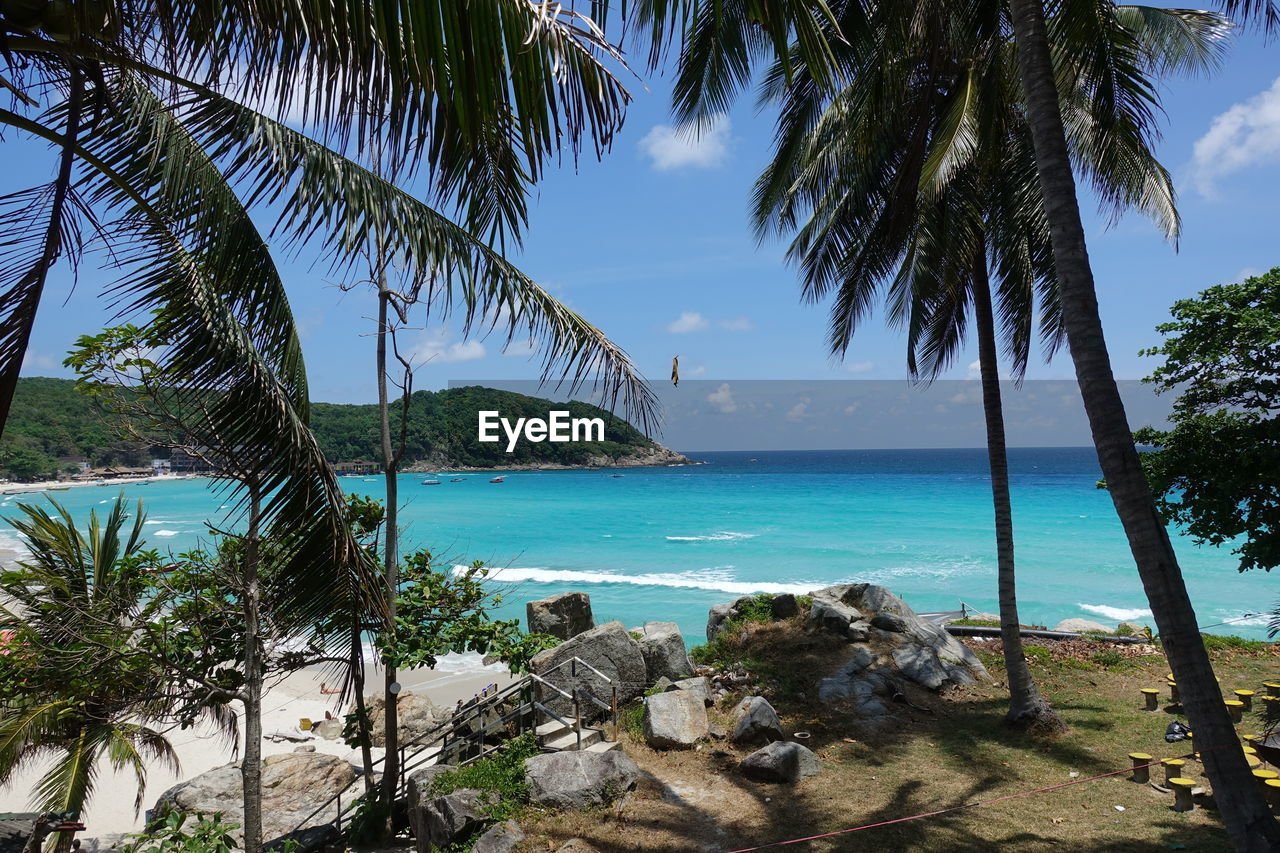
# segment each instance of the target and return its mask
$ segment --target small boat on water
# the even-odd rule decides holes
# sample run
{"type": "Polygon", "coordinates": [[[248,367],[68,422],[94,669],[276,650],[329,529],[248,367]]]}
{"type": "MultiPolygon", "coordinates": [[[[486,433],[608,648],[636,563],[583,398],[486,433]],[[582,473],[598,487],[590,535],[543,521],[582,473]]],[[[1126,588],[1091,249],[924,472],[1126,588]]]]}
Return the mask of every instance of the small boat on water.
{"type": "Polygon", "coordinates": [[[442,480],[437,479],[429,479],[423,481],[422,485],[440,485],[442,480]]]}
{"type": "Polygon", "coordinates": [[[622,478],[626,475],[620,474],[615,474],[617,473],[609,475],[612,478],[622,478]]]}
{"type": "Polygon", "coordinates": [[[69,486],[62,486],[60,487],[50,487],[45,490],[47,491],[63,491],[71,489],[69,486]]]}
{"type": "Polygon", "coordinates": [[[465,478],[459,477],[453,477],[455,478],[451,478],[450,482],[462,482],[466,479],[465,478]]]}
{"type": "Polygon", "coordinates": [[[487,482],[492,483],[503,483],[505,480],[505,478],[501,476],[497,476],[492,478],[487,482]]]}

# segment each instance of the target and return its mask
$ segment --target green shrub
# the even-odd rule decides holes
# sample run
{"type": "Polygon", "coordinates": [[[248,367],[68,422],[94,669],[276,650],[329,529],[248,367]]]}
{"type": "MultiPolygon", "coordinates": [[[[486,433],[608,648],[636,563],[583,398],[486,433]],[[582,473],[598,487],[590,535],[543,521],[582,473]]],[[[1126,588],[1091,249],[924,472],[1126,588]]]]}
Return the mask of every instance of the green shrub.
{"type": "Polygon", "coordinates": [[[797,604],[801,610],[806,611],[812,609],[813,600],[812,596],[806,595],[801,595],[796,597],[797,604]]]}
{"type": "Polygon", "coordinates": [[[1104,668],[1114,670],[1118,670],[1130,667],[1133,664],[1131,660],[1118,652],[1113,650],[1107,650],[1092,653],[1088,659],[1093,663],[1104,668]]]}
{"type": "Polygon", "coordinates": [[[1206,651],[1245,651],[1254,652],[1265,651],[1273,648],[1273,643],[1265,641],[1247,639],[1231,635],[1201,634],[1206,651]]]}
{"type": "Polygon", "coordinates": [[[1047,665],[1052,662],[1052,652],[1048,647],[1036,645],[1024,645],[1023,649],[1024,655],[1029,662],[1047,665]]]}
{"type": "Polygon", "coordinates": [[[618,724],[621,729],[636,739],[643,739],[643,724],[644,706],[642,702],[635,702],[618,710],[618,724]]]}
{"type": "Polygon", "coordinates": [[[982,627],[1000,627],[1000,623],[995,620],[969,619],[968,618],[958,620],[948,623],[950,625],[982,627]]]}
{"type": "Polygon", "coordinates": [[[163,824],[149,833],[129,835],[134,841],[124,846],[125,853],[229,853],[240,848],[232,833],[239,828],[237,824],[222,822],[222,814],[216,813],[210,817],[199,815],[191,828],[186,826],[189,815],[182,813],[172,812],[165,817],[163,824]]]}
{"type": "Polygon", "coordinates": [[[527,733],[508,742],[505,748],[488,757],[438,776],[432,781],[431,793],[441,795],[462,789],[476,789],[484,794],[481,810],[492,819],[502,821],[518,813],[527,802],[529,794],[524,771],[524,760],[540,752],[533,733],[527,733]]]}
{"type": "Polygon", "coordinates": [[[766,623],[773,620],[772,605],[772,596],[766,593],[760,593],[738,607],[740,615],[734,622],[747,622],[766,623]]]}

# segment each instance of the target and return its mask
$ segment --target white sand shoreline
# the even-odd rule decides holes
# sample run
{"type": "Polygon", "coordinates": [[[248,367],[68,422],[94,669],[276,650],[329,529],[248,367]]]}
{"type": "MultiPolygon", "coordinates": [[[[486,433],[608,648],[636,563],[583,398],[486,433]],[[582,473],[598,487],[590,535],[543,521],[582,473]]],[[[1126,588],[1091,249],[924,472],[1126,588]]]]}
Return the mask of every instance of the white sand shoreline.
{"type": "MultiPolygon", "coordinates": [[[[296,733],[300,719],[324,720],[326,711],[340,717],[348,710],[333,696],[320,694],[320,684],[327,676],[319,669],[308,669],[291,674],[264,695],[262,729],[265,736],[277,731],[296,733]]],[[[186,731],[174,729],[167,734],[181,764],[178,772],[156,764],[149,764],[141,809],[150,809],[164,792],[179,782],[234,761],[231,745],[208,725],[186,731]]],[[[103,761],[92,799],[81,816],[87,830],[78,836],[87,839],[140,831],[143,825],[143,813],[133,811],[137,785],[131,772],[116,772],[103,761]]],[[[399,678],[406,691],[426,695],[438,706],[450,708],[459,700],[467,700],[491,683],[505,684],[511,680],[510,673],[486,670],[453,672],[426,670],[407,671],[399,678]]],[[[0,787],[0,812],[22,812],[32,810],[29,796],[48,765],[26,767],[4,787],[0,787]]],[[[358,759],[355,752],[342,741],[316,738],[304,742],[318,752],[358,759]]],[[[264,756],[293,752],[301,743],[287,740],[276,742],[264,737],[262,747],[264,756]]],[[[381,693],[382,671],[370,666],[366,676],[367,694],[381,693]]]]}
{"type": "Polygon", "coordinates": [[[155,475],[135,476],[107,479],[103,478],[87,480],[49,480],[26,483],[16,482],[0,483],[0,494],[11,495],[29,493],[34,494],[93,486],[126,486],[132,484],[160,482],[171,482],[201,479],[207,479],[206,475],[188,474],[159,474],[155,475]]]}

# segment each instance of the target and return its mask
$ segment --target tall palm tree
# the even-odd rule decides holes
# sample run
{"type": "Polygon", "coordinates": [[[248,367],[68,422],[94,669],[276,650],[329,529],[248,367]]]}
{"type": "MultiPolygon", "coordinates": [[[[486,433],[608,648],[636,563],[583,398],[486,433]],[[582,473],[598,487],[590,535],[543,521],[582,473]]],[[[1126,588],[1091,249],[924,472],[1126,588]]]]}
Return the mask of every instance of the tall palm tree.
{"type": "MultiPolygon", "coordinates": [[[[1231,839],[1240,852],[1280,849],[1280,831],[1250,773],[1225,707],[1197,626],[1197,618],[1168,535],[1143,472],[1111,366],[1100,317],[1097,296],[1079,206],[1052,55],[1072,33],[1048,25],[1043,0],[1010,0],[1012,27],[1018,50],[1018,61],[1058,277],[1063,324],[1103,475],[1123,526],[1188,717],[1231,839]]],[[[1274,17],[1271,2],[1232,3],[1246,12],[1268,11],[1268,21],[1274,17]]]]}
{"type": "Polygon", "coordinates": [[[0,609],[0,616],[20,625],[15,642],[0,660],[7,689],[0,690],[0,786],[9,783],[15,773],[35,762],[52,762],[32,793],[32,803],[42,810],[81,811],[93,795],[103,760],[118,770],[132,770],[138,786],[134,810],[141,810],[149,763],[158,761],[177,770],[177,757],[163,733],[152,724],[164,715],[164,675],[157,667],[123,666],[108,650],[124,652],[139,626],[154,618],[162,601],[147,598],[139,559],[145,515],[140,504],[131,519],[122,495],[104,520],[91,510],[87,532],[79,530],[67,509],[52,501],[52,513],[41,507],[19,504],[23,516],[10,521],[31,553],[0,576],[0,591],[6,603],[0,609]],[[24,653],[23,647],[41,650],[38,657],[24,653]]]}
{"type": "MultiPolygon", "coordinates": [[[[817,86],[780,86],[777,73],[766,83],[766,94],[782,101],[775,158],[757,184],[754,217],[760,231],[799,229],[788,254],[803,267],[805,297],[817,301],[835,292],[829,341],[836,355],[843,355],[882,287],[888,285],[889,318],[908,327],[908,364],[913,377],[931,382],[951,363],[962,345],[971,309],[976,328],[995,518],[1001,627],[1010,695],[1009,723],[1053,729],[1062,725],[1037,689],[1023,654],[1016,601],[1013,531],[997,352],[996,307],[1015,376],[1021,378],[1028,360],[1037,307],[1049,353],[1060,344],[1061,333],[1049,237],[1001,3],[960,7],[961,20],[914,14],[902,4],[877,6],[846,29],[848,55],[838,52],[848,87],[830,99],[817,86]]],[[[1171,238],[1176,238],[1178,219],[1168,174],[1153,158],[1140,126],[1112,103],[1081,89],[1065,98],[1077,158],[1092,172],[1101,195],[1120,207],[1131,204],[1149,213],[1171,238]]],[[[1214,57],[1226,23],[1209,14],[1159,9],[1144,17],[1145,29],[1107,34],[1112,48],[1140,65],[1196,68],[1214,57]]],[[[1139,100],[1146,92],[1146,80],[1134,78],[1126,95],[1139,100]]],[[[1080,53],[1062,54],[1062,65],[1088,62],[1080,53]]],[[[1057,71],[1063,79],[1079,79],[1079,70],[1067,66],[1057,71]]]]}

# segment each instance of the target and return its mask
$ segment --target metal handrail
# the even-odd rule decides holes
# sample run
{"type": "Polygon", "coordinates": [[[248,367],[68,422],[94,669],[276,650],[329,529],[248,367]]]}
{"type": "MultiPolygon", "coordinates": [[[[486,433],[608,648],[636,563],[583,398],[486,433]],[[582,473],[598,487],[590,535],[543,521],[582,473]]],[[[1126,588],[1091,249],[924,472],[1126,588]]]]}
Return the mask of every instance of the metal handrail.
{"type": "MultiPolygon", "coordinates": [[[[400,776],[396,789],[401,792],[406,786],[405,775],[409,765],[404,752],[413,747],[418,747],[410,761],[437,742],[445,741],[438,751],[413,764],[414,769],[443,752],[450,732],[482,715],[489,707],[537,683],[548,687],[574,704],[574,721],[572,725],[541,702],[531,698],[520,703],[516,708],[492,722],[504,722],[533,710],[535,714],[534,729],[538,728],[536,712],[544,713],[575,732],[577,748],[581,749],[581,715],[579,707],[579,692],[597,706],[612,712],[615,739],[617,735],[617,683],[582,659],[574,656],[548,669],[541,675],[531,673],[488,696],[476,697],[449,720],[400,745],[400,776]],[[612,702],[607,704],[597,698],[588,690],[576,687],[571,695],[543,677],[569,666],[575,676],[579,663],[611,686],[612,702]]],[[[355,797],[344,810],[341,805],[342,792],[338,792],[314,810],[290,831],[296,831],[335,802],[340,806],[335,821],[340,827],[344,815],[356,808],[361,798],[355,797]]],[[[501,744],[461,761],[458,766],[463,766],[503,748],[501,744]]],[[[491,724],[483,724],[479,730],[459,740],[483,739],[491,724]]],[[[372,773],[377,766],[385,763],[386,755],[370,762],[364,772],[372,773]]]]}

